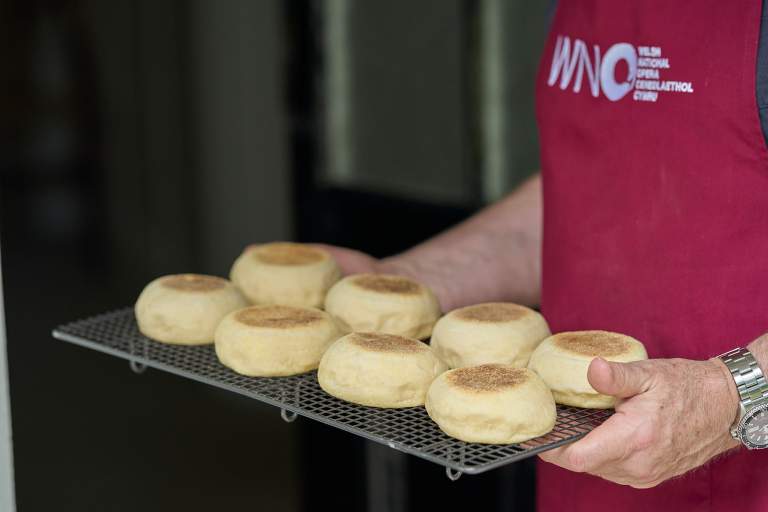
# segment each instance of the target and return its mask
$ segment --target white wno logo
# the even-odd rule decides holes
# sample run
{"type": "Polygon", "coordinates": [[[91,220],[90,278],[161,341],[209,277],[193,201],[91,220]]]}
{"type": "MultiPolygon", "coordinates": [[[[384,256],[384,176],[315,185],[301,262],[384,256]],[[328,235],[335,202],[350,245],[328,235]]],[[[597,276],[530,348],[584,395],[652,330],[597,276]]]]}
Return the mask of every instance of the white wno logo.
{"type": "Polygon", "coordinates": [[[581,91],[585,76],[592,96],[597,98],[601,90],[610,101],[618,101],[633,89],[637,75],[638,59],[634,46],[628,43],[617,43],[610,47],[606,53],[601,56],[599,45],[593,45],[590,51],[585,42],[579,39],[572,40],[567,36],[558,36],[547,84],[553,86],[559,81],[559,88],[565,90],[573,82],[573,92],[577,93],[581,91]],[[615,76],[616,65],[622,60],[626,61],[628,68],[628,75],[623,82],[617,82],[615,76]]]}

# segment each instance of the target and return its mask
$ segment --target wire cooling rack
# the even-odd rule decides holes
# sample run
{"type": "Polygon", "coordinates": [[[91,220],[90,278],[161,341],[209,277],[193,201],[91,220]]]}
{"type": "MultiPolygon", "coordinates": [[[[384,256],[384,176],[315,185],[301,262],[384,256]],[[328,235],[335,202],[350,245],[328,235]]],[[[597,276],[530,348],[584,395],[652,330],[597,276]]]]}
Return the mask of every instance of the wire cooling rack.
{"type": "Polygon", "coordinates": [[[550,433],[520,444],[492,445],[462,442],[445,435],[429,417],[423,407],[399,409],[383,409],[361,406],[345,402],[328,395],[320,388],[314,371],[291,377],[256,378],[239,375],[219,363],[212,346],[180,346],[158,343],[143,336],[138,330],[132,308],[127,308],[59,326],[52,332],[55,338],[126,359],[130,362],[131,368],[139,373],[149,366],[244,395],[280,408],[282,418],[290,423],[299,415],[313,419],[444,466],[448,477],[454,480],[463,473],[478,474],[534,455],[576,440],[600,424],[611,415],[612,411],[558,406],[557,424],[550,433]]]}

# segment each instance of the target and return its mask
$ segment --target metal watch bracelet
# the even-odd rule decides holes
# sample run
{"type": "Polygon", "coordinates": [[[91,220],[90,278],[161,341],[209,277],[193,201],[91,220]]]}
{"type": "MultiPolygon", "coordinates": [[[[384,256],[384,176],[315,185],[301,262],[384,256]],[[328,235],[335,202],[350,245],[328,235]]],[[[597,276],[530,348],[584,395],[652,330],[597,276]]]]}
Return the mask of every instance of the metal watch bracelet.
{"type": "Polygon", "coordinates": [[[732,426],[731,433],[734,438],[741,440],[736,429],[740,421],[753,405],[768,397],[768,385],[762,370],[751,352],[745,348],[736,348],[718,356],[730,371],[736,385],[740,399],[739,415],[732,426]]]}
{"type": "Polygon", "coordinates": [[[745,348],[737,348],[723,354],[719,357],[728,368],[734,378],[741,401],[745,407],[749,407],[751,404],[768,396],[768,385],[762,371],[753,355],[745,348]]]}

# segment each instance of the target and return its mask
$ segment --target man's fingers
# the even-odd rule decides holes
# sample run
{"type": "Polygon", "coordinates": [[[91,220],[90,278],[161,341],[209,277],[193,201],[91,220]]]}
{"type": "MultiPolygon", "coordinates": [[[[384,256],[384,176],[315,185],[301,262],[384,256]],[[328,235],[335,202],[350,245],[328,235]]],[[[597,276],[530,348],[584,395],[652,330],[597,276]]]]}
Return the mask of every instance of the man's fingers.
{"type": "Polygon", "coordinates": [[[601,474],[600,468],[609,463],[625,458],[632,446],[632,431],[625,427],[623,419],[620,415],[614,415],[601,425],[592,431],[583,438],[571,444],[541,453],[540,458],[546,461],[575,472],[587,472],[595,474],[601,474]]]}
{"type": "Polygon", "coordinates": [[[648,390],[650,376],[646,368],[641,362],[631,363],[624,363],[610,362],[598,357],[592,360],[588,370],[588,379],[593,388],[600,393],[621,398],[628,398],[644,392],[648,390]]]}
{"type": "Polygon", "coordinates": [[[324,244],[311,244],[317,247],[326,250],[333,256],[341,268],[342,272],[346,275],[360,273],[366,273],[375,272],[376,268],[377,260],[369,255],[357,250],[341,247],[324,244]]]}

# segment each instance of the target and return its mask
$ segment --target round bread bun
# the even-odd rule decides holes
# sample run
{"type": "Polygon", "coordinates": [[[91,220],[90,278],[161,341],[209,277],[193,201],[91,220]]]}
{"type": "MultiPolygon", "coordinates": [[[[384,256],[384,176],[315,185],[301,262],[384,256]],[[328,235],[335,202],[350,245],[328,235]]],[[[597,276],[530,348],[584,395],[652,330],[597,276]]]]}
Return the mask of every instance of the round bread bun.
{"type": "Polygon", "coordinates": [[[231,280],[237,285],[252,304],[259,305],[286,305],[300,307],[322,307],[327,290],[340,278],[340,270],[336,262],[327,251],[309,245],[284,242],[276,242],[247,247],[234,263],[230,275],[231,280]]]}
{"type": "Polygon", "coordinates": [[[579,407],[602,409],[614,407],[617,400],[613,397],[598,393],[588,382],[587,373],[591,361],[597,357],[616,362],[629,362],[647,359],[647,354],[643,344],[630,336],[606,331],[585,331],[562,332],[545,339],[532,354],[528,367],[539,375],[550,388],[557,403],[579,407]]]}
{"type": "Polygon", "coordinates": [[[434,294],[425,286],[413,280],[402,276],[379,274],[358,274],[345,277],[330,289],[325,301],[325,310],[333,316],[344,332],[379,332],[421,339],[429,337],[433,327],[440,314],[440,307],[434,294]]]}
{"type": "Polygon", "coordinates": [[[546,320],[537,312],[526,307],[510,303],[486,303],[469,306],[454,310],[438,320],[433,330],[430,343],[436,355],[450,367],[455,368],[491,363],[508,364],[517,367],[525,367],[531,354],[537,345],[551,334],[546,320]]]}
{"type": "Polygon", "coordinates": [[[178,274],[165,276],[155,279],[144,288],[135,305],[135,314],[139,329],[145,336],[164,343],[194,345],[213,343],[215,329],[224,316],[235,310],[247,305],[246,300],[231,282],[219,277],[196,274],[178,274]]]}
{"type": "Polygon", "coordinates": [[[231,313],[223,319],[215,333],[215,349],[220,362],[240,374],[257,377],[274,376],[287,376],[302,373],[316,368],[324,352],[340,335],[334,322],[326,313],[317,309],[274,305],[270,306],[251,306],[231,313]]]}
{"type": "Polygon", "coordinates": [[[531,370],[500,364],[486,364],[477,366],[454,369],[444,373],[434,380],[428,391],[425,405],[429,415],[447,435],[468,442],[492,444],[508,444],[522,442],[546,434],[554,427],[557,415],[555,403],[550,391],[542,380],[531,370]]]}
{"type": "Polygon", "coordinates": [[[389,334],[356,332],[340,338],[324,354],[319,366],[318,379],[321,388],[333,396],[346,401],[368,406],[387,408],[399,408],[423,405],[426,392],[434,378],[446,369],[445,365],[435,357],[429,346],[415,339],[389,334]]]}

